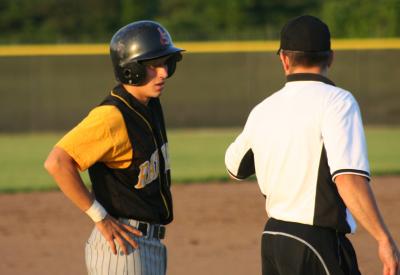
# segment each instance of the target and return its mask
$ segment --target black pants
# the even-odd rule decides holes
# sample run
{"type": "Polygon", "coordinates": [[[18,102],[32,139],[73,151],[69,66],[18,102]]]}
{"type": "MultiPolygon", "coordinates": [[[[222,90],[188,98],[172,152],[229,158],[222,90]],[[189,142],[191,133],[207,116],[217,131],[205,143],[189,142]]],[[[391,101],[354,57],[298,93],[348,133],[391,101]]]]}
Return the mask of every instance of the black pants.
{"type": "Polygon", "coordinates": [[[262,238],[261,252],[262,258],[262,274],[267,275],[357,275],[361,274],[358,267],[355,251],[350,242],[343,233],[339,233],[330,229],[296,223],[280,221],[272,218],[267,223],[262,238]]]}

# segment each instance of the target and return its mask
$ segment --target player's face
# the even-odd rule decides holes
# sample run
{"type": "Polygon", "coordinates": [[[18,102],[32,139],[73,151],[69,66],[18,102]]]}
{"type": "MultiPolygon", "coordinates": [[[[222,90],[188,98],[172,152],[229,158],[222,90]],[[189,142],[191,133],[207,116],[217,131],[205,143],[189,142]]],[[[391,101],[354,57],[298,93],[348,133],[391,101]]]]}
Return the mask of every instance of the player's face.
{"type": "Polygon", "coordinates": [[[143,62],[146,67],[147,72],[145,84],[141,86],[137,86],[136,88],[142,98],[147,98],[148,101],[151,98],[155,98],[160,96],[165,86],[166,80],[168,76],[168,68],[166,64],[168,57],[161,58],[143,62]]]}

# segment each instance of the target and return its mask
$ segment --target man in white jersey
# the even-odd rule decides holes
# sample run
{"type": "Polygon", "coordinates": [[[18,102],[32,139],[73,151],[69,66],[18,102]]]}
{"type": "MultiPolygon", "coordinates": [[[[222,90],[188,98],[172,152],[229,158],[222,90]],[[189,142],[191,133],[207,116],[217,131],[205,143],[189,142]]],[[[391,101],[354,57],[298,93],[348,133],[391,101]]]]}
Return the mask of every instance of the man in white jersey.
{"type": "Polygon", "coordinates": [[[333,82],[327,78],[327,72],[333,60],[333,54],[330,44],[330,33],[326,24],[312,16],[300,16],[289,21],[282,29],[280,48],[278,52],[287,80],[284,87],[257,105],[251,112],[242,132],[226,151],[225,162],[229,174],[235,179],[244,179],[255,173],[261,190],[266,199],[266,210],[270,218],[267,222],[262,237],[262,274],[269,275],[360,274],[354,249],[345,234],[355,231],[356,225],[353,215],[378,242],[378,252],[383,265],[383,274],[399,275],[399,251],[385,224],[377,206],[369,184],[370,174],[366,145],[360,111],[357,103],[351,93],[335,86],[333,82]]]}

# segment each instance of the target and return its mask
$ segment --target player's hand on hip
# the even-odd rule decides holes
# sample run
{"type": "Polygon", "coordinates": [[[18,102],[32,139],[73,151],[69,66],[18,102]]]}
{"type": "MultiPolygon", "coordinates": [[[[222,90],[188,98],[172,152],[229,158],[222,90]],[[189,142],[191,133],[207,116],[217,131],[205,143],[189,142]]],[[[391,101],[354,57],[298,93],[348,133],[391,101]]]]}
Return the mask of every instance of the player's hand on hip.
{"type": "Polygon", "coordinates": [[[400,275],[400,268],[399,263],[400,257],[400,253],[396,245],[393,241],[382,241],[378,243],[378,250],[380,259],[383,264],[383,275],[400,275]]]}
{"type": "Polygon", "coordinates": [[[134,248],[138,248],[138,245],[132,238],[129,234],[130,233],[137,236],[142,236],[141,232],[133,227],[122,223],[115,219],[108,214],[103,220],[96,223],[96,226],[101,233],[110,245],[112,251],[116,256],[117,252],[116,245],[114,241],[115,239],[126,256],[128,253],[128,244],[134,248]]]}

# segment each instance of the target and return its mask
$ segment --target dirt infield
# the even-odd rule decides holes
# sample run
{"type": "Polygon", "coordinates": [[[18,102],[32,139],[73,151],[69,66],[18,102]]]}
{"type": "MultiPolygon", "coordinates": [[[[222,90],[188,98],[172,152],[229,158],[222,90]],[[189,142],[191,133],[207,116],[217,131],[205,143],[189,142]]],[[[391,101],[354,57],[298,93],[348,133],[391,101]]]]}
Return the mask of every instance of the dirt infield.
{"type": "MultiPolygon", "coordinates": [[[[259,243],[262,229],[267,217],[264,210],[263,199],[256,183],[216,183],[173,186],[173,192],[175,203],[175,221],[168,226],[166,243],[169,251],[168,260],[168,274],[173,275],[189,274],[194,275],[206,274],[211,275],[245,275],[260,274],[259,243]]],[[[71,204],[60,192],[50,192],[46,193],[16,194],[0,195],[0,274],[28,274],[32,275],[39,274],[76,275],[85,274],[83,247],[92,227],[91,221],[71,204]]],[[[397,242],[400,243],[400,177],[376,177],[372,183],[373,188],[384,216],[397,242]]],[[[381,268],[377,255],[375,242],[360,226],[357,234],[351,237],[357,252],[361,269],[364,275],[379,275],[381,268]]]]}

